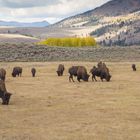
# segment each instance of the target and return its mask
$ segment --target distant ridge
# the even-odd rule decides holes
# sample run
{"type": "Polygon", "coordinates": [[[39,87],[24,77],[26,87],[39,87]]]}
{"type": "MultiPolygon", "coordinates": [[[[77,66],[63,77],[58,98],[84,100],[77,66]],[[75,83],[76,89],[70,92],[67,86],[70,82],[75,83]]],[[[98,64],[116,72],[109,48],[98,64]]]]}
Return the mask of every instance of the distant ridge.
{"type": "Polygon", "coordinates": [[[22,22],[10,21],[4,21],[0,20],[0,26],[7,26],[20,27],[45,27],[49,25],[51,25],[46,21],[36,22],[26,23],[22,22]]]}

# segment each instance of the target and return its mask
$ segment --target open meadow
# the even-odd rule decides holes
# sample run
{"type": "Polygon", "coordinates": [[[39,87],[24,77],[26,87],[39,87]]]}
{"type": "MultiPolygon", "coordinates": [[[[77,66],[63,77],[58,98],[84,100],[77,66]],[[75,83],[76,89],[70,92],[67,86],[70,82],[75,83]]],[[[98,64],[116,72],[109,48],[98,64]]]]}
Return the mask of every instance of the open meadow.
{"type": "Polygon", "coordinates": [[[13,94],[11,98],[9,106],[0,105],[0,140],[139,140],[140,138],[140,62],[136,62],[137,68],[136,72],[132,71],[130,62],[106,62],[107,66],[109,67],[112,78],[110,82],[101,82],[98,77],[98,82],[92,82],[91,77],[89,78],[89,82],[78,82],[75,78],[75,83],[69,82],[68,77],[69,77],[68,68],[73,65],[82,65],[86,67],[89,72],[92,67],[98,63],[92,62],[74,62],[14,62],[8,63],[1,62],[0,67],[7,69],[6,82],[7,90],[13,94]],[[21,66],[23,69],[22,77],[13,78],[11,74],[13,66],[21,66]],[[65,65],[64,76],[58,77],[56,73],[57,67],[61,63],[65,65]],[[35,78],[32,77],[30,72],[32,67],[36,67],[37,73],[35,78]]]}

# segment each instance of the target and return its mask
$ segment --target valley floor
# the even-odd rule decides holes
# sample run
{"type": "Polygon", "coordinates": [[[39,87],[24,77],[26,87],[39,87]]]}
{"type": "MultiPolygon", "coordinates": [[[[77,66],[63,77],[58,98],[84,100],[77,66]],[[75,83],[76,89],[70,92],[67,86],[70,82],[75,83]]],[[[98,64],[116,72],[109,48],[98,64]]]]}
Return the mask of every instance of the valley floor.
{"type": "Polygon", "coordinates": [[[134,62],[137,66],[138,71],[134,72],[131,69],[131,62],[112,62],[106,63],[110,70],[112,77],[111,82],[101,82],[99,78],[97,82],[91,82],[91,76],[89,82],[83,82],[79,83],[75,78],[75,83],[70,83],[68,80],[68,68],[73,65],[84,65],[88,70],[98,63],[86,62],[76,62],[69,61],[71,62],[26,62],[0,63],[0,66],[7,70],[6,84],[7,90],[13,94],[11,98],[9,106],[0,105],[0,139],[3,140],[127,140],[140,140],[140,92],[140,77],[139,79],[140,71],[140,62],[134,62]],[[23,73],[22,77],[12,78],[11,73],[13,66],[23,66],[23,73]],[[56,74],[57,65],[61,63],[64,64],[66,69],[63,77],[58,77],[56,74]],[[31,77],[31,73],[30,71],[33,66],[37,69],[37,76],[34,78],[31,77]]]}

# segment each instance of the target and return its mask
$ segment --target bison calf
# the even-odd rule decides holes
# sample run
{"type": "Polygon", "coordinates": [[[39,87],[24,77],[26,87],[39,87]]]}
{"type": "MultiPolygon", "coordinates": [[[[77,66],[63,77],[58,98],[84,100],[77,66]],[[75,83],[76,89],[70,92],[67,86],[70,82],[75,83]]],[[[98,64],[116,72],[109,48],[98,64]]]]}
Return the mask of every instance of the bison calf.
{"type": "Polygon", "coordinates": [[[32,77],[35,77],[36,71],[36,69],[34,68],[31,69],[32,77]]]}

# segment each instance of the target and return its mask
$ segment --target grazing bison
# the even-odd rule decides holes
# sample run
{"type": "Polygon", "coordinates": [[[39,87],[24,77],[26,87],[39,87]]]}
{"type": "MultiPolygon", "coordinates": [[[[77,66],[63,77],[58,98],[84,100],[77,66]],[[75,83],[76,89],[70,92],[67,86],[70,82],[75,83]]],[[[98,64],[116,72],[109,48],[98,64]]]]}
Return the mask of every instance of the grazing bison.
{"type": "Polygon", "coordinates": [[[2,104],[4,105],[8,105],[9,103],[10,98],[12,94],[8,92],[7,91],[5,86],[5,82],[2,80],[0,80],[0,98],[2,98],[2,104]]]}
{"type": "Polygon", "coordinates": [[[69,72],[70,76],[69,75],[69,80],[71,83],[71,78],[74,83],[73,76],[75,76],[76,77],[77,75],[77,80],[80,82],[81,79],[85,81],[88,81],[89,75],[88,76],[87,71],[85,67],[81,66],[71,66],[73,67],[69,68],[69,72]]]}
{"type": "Polygon", "coordinates": [[[136,71],[136,65],[134,64],[132,64],[132,67],[133,71],[136,71]]]}
{"type": "Polygon", "coordinates": [[[64,66],[65,65],[59,64],[58,68],[56,72],[57,72],[58,76],[63,76],[63,73],[65,69],[64,66]]]}
{"type": "Polygon", "coordinates": [[[103,67],[99,68],[101,67],[96,67],[94,66],[90,71],[91,74],[92,72],[92,81],[95,81],[93,80],[97,81],[96,78],[96,76],[101,78],[102,82],[104,78],[106,81],[110,81],[111,77],[111,75],[109,73],[109,69],[107,67],[103,67]]]}
{"type": "Polygon", "coordinates": [[[0,79],[4,81],[5,81],[6,74],[6,70],[2,68],[0,70],[0,79]]]}
{"type": "Polygon", "coordinates": [[[31,69],[32,77],[35,77],[36,71],[36,69],[34,68],[31,69]]]}
{"type": "Polygon", "coordinates": [[[88,81],[90,75],[86,73],[88,72],[87,71],[85,67],[81,66],[80,66],[77,71],[77,79],[80,83],[80,79],[85,80],[83,81],[88,81]]]}
{"type": "Polygon", "coordinates": [[[21,78],[22,72],[22,68],[20,67],[14,67],[13,70],[12,75],[13,77],[20,76],[21,78]]]}

